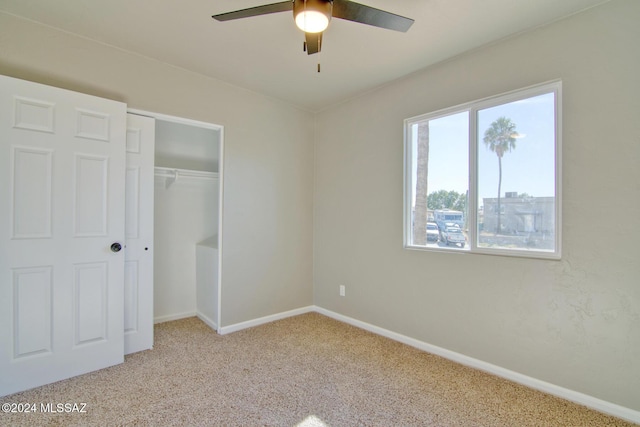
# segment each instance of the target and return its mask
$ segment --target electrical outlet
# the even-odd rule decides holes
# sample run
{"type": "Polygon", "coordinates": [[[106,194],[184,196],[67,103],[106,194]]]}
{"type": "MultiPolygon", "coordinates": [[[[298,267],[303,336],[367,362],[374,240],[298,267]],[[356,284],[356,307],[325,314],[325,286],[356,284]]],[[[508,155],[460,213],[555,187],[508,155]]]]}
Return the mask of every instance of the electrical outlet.
{"type": "Polygon", "coordinates": [[[346,289],[344,285],[340,285],[339,288],[339,292],[340,296],[344,297],[346,292],[346,289]]]}

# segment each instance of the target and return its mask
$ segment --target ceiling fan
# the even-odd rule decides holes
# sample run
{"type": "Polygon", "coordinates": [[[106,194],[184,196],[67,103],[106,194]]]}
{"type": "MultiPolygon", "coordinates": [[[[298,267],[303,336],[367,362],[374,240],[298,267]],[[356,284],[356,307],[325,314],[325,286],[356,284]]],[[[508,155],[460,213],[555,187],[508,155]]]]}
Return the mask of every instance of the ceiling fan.
{"type": "Polygon", "coordinates": [[[322,43],[322,35],[332,17],[397,31],[406,32],[415,20],[347,0],[288,0],[280,2],[214,15],[211,17],[219,21],[226,21],[274,13],[290,11],[292,10],[296,24],[305,34],[304,50],[310,55],[320,52],[322,43]]]}

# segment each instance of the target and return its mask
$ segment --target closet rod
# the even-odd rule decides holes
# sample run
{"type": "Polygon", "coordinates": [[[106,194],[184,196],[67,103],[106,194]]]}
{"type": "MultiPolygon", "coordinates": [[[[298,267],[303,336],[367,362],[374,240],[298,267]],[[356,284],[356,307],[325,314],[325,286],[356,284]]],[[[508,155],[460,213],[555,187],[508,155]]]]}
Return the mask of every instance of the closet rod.
{"type": "Polygon", "coordinates": [[[155,167],[155,175],[164,177],[169,176],[175,176],[177,173],[180,177],[203,178],[217,178],[219,173],[214,172],[194,170],[175,168],[159,167],[155,167]]]}
{"type": "Polygon", "coordinates": [[[214,179],[218,178],[218,173],[214,172],[203,171],[183,169],[175,168],[159,167],[155,167],[154,173],[156,177],[162,177],[166,178],[165,186],[168,188],[177,180],[183,178],[210,179],[214,179]]]}

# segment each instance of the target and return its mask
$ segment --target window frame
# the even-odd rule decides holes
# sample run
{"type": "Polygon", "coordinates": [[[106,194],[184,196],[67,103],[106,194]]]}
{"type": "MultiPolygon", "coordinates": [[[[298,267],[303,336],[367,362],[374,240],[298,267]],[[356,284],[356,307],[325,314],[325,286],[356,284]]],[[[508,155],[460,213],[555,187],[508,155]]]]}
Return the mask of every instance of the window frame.
{"type": "Polygon", "coordinates": [[[403,211],[403,241],[405,249],[433,252],[442,252],[460,254],[476,254],[560,260],[562,255],[562,80],[551,81],[515,90],[409,118],[404,120],[403,211]],[[478,146],[479,138],[477,126],[478,111],[554,92],[555,160],[554,170],[555,176],[555,216],[554,251],[544,251],[532,249],[518,249],[488,248],[478,246],[478,146]],[[412,170],[414,161],[412,153],[411,128],[414,124],[427,120],[432,120],[468,111],[469,129],[469,165],[468,190],[469,194],[467,211],[469,227],[468,234],[468,250],[412,245],[412,208],[411,204],[413,195],[412,170]]]}

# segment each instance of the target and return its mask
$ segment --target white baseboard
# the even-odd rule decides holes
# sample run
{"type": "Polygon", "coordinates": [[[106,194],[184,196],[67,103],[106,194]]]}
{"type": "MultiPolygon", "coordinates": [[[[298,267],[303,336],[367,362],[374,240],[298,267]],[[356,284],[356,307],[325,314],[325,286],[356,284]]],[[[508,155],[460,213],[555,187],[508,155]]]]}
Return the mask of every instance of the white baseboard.
{"type": "Polygon", "coordinates": [[[196,316],[198,314],[194,311],[192,312],[188,312],[176,314],[162,316],[154,317],[154,324],[162,323],[170,321],[177,320],[185,318],[192,317],[196,316]]]}
{"type": "Polygon", "coordinates": [[[475,368],[526,386],[579,404],[616,417],[640,424],[640,412],[578,392],[568,389],[509,370],[465,355],[417,340],[331,311],[320,307],[314,306],[314,311],[345,323],[411,346],[429,353],[434,354],[469,367],[475,368]]]}
{"type": "Polygon", "coordinates": [[[205,315],[200,312],[197,312],[196,315],[197,317],[215,331],[219,330],[218,329],[216,322],[215,322],[205,315]]]}
{"type": "Polygon", "coordinates": [[[218,329],[218,333],[222,335],[242,330],[248,328],[268,323],[290,317],[315,311],[315,306],[309,306],[271,315],[227,326],[221,327],[218,329]]]}

